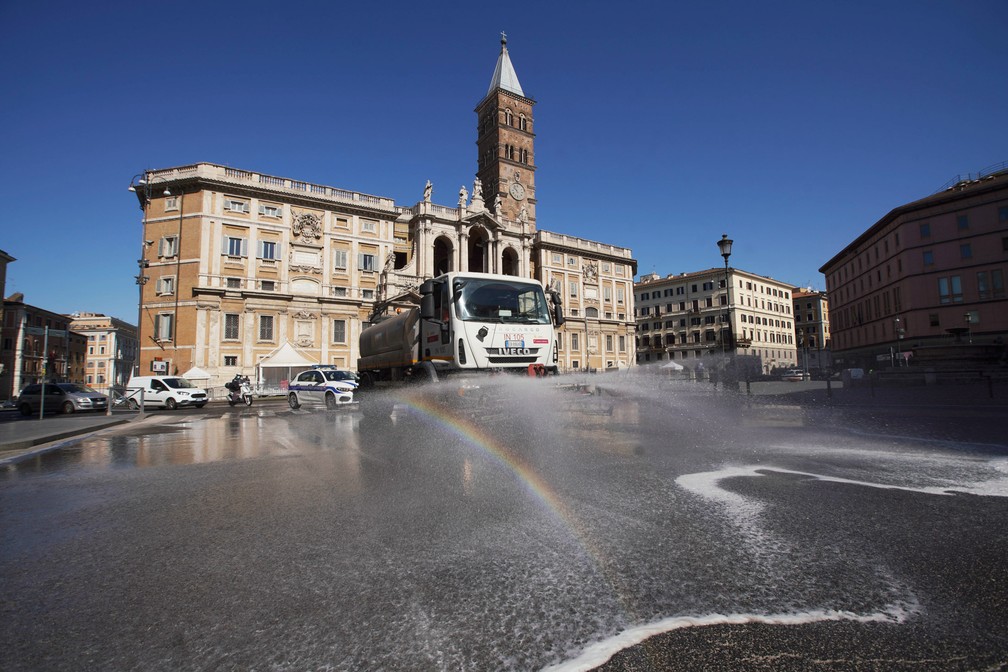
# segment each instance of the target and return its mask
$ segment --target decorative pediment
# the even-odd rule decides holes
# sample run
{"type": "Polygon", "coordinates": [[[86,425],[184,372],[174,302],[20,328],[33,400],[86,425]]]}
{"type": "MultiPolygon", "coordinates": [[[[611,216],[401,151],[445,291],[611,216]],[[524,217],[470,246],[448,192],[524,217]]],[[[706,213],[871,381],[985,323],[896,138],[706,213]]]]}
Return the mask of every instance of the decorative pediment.
{"type": "Polygon", "coordinates": [[[504,228],[503,222],[499,222],[487,211],[483,211],[468,215],[462,218],[462,222],[467,228],[471,228],[475,226],[482,226],[490,231],[496,231],[504,228]]]}

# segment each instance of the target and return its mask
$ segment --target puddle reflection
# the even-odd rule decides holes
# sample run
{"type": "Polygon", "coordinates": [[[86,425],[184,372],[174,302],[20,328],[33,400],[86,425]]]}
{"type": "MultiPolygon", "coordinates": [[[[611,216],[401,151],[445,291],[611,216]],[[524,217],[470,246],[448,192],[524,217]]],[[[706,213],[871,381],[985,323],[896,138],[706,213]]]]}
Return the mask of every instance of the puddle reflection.
{"type": "Polygon", "coordinates": [[[309,413],[300,414],[259,412],[236,413],[156,427],[128,428],[70,443],[61,448],[9,466],[8,473],[41,473],[74,468],[101,469],[119,469],[176,466],[300,454],[324,450],[357,452],[359,448],[356,428],[359,420],[351,414],[309,413]]]}

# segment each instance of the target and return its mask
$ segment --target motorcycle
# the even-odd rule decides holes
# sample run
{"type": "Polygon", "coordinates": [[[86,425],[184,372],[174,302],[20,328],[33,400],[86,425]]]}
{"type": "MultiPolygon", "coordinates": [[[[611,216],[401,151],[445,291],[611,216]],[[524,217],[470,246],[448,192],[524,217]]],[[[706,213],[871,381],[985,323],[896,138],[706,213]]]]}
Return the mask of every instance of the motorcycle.
{"type": "Polygon", "coordinates": [[[236,376],[233,380],[225,384],[226,389],[229,391],[228,398],[229,405],[234,406],[238,403],[242,403],[247,406],[251,406],[253,402],[252,390],[249,377],[236,376]]]}

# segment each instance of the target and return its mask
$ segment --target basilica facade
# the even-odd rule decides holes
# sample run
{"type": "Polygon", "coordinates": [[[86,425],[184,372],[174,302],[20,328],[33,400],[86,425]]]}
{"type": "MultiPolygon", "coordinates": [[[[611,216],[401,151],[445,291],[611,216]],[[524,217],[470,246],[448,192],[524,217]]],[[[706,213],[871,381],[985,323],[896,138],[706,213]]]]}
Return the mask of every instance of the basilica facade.
{"type": "Polygon", "coordinates": [[[431,182],[418,186],[418,201],[411,205],[397,205],[393,199],[306,181],[208,163],[145,171],[131,186],[142,207],[144,232],[140,255],[139,371],[184,374],[214,388],[239,372],[264,385],[281,385],[292,373],[317,363],[356,369],[359,336],[378,308],[407,299],[424,280],[448,271],[474,271],[536,278],[562,295],[567,322],[561,331],[560,370],[565,371],[621,368],[635,362],[633,292],[636,263],[629,249],[537,228],[533,101],[524,95],[503,40],[488,92],[477,106],[477,170],[472,182],[465,181],[451,205],[435,203],[431,182]]]}

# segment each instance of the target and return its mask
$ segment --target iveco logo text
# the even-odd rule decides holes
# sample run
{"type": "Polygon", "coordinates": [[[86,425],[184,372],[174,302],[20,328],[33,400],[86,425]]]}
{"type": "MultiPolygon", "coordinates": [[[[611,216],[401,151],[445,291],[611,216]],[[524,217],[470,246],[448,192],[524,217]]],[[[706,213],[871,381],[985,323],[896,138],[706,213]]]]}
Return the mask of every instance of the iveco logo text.
{"type": "Polygon", "coordinates": [[[533,354],[532,349],[526,348],[500,348],[500,354],[507,355],[529,355],[533,354]]]}

